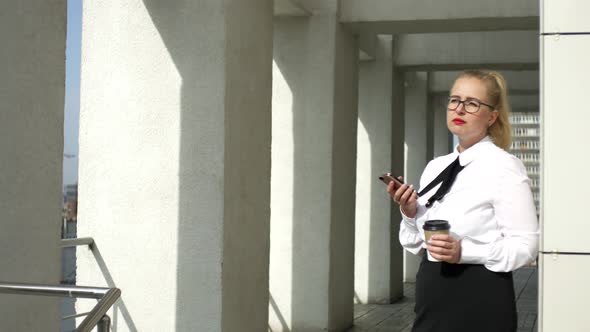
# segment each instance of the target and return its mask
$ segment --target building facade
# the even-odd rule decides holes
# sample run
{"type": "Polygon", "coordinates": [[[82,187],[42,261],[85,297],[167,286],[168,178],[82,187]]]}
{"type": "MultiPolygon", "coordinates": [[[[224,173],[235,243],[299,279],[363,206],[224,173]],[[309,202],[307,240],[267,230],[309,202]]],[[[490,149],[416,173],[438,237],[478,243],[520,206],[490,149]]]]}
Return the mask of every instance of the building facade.
{"type": "Polygon", "coordinates": [[[517,111],[512,113],[510,120],[513,129],[512,144],[510,152],[520,159],[525,165],[529,177],[531,181],[531,188],[533,192],[533,196],[537,210],[539,213],[540,193],[540,165],[541,157],[540,153],[541,149],[540,140],[540,115],[537,109],[536,111],[524,112],[517,111]]]}

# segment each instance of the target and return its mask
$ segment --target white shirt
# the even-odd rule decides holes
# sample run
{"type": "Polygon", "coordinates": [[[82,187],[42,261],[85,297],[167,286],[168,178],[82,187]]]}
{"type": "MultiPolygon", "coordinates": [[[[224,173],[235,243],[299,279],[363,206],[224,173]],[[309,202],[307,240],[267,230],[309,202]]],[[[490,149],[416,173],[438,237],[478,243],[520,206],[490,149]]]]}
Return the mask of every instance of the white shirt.
{"type": "Polygon", "coordinates": [[[401,245],[407,250],[415,254],[421,253],[426,246],[422,227],[427,220],[440,219],[449,221],[451,236],[461,240],[461,263],[472,264],[482,264],[491,271],[502,272],[512,271],[536,259],[538,247],[538,224],[535,207],[530,187],[530,182],[523,164],[520,160],[495,145],[488,136],[460,154],[457,149],[452,153],[432,160],[426,167],[420,179],[420,188],[424,188],[443,170],[459,156],[460,165],[466,166],[457,176],[449,192],[439,201],[435,201],[429,209],[425,207],[426,202],[439,188],[440,184],[435,187],[418,199],[416,218],[409,218],[402,213],[402,219],[399,235],[401,245]]]}

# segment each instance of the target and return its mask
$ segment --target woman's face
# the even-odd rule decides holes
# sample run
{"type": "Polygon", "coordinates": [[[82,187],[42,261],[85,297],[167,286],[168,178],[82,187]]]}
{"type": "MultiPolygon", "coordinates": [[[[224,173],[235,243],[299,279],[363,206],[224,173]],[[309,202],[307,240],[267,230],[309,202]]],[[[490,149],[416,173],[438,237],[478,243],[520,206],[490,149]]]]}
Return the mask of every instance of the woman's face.
{"type": "Polygon", "coordinates": [[[458,107],[454,110],[447,109],[447,125],[450,131],[458,137],[462,141],[467,141],[473,144],[487,135],[488,128],[494,123],[499,113],[492,108],[483,104],[493,105],[489,97],[486,84],[477,78],[471,77],[463,77],[455,81],[450,94],[450,98],[456,101],[457,99],[466,103],[470,103],[472,108],[479,103],[479,111],[472,113],[465,112],[465,103],[459,103],[458,107]]]}

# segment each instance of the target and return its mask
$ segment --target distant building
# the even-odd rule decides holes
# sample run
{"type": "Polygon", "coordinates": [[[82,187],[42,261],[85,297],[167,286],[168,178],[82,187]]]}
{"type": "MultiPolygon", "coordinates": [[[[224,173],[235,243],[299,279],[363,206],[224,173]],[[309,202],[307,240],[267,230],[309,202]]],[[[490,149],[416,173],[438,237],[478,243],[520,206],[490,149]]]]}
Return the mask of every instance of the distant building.
{"type": "Polygon", "coordinates": [[[78,184],[76,183],[77,184],[72,184],[64,186],[63,193],[64,191],[64,202],[69,201],[73,201],[73,200],[77,201],[78,193],[78,184]]]}
{"type": "Polygon", "coordinates": [[[539,124],[540,117],[538,112],[513,112],[510,117],[510,122],[513,129],[513,136],[511,150],[510,152],[522,161],[525,165],[529,177],[531,181],[531,187],[537,211],[539,211],[540,169],[540,129],[539,124]]]}
{"type": "MultiPolygon", "coordinates": [[[[78,192],[77,188],[78,188],[77,184],[64,186],[63,195],[64,199],[62,209],[62,224],[61,237],[65,239],[70,238],[77,238],[77,211],[78,201],[77,196],[78,192]]],[[[76,248],[71,247],[69,248],[64,248],[62,256],[62,271],[61,284],[76,284],[76,248]]]]}
{"type": "Polygon", "coordinates": [[[64,199],[62,209],[62,238],[71,238],[76,237],[77,209],[78,203],[77,194],[78,196],[77,184],[64,186],[64,191],[63,195],[64,199]]]}

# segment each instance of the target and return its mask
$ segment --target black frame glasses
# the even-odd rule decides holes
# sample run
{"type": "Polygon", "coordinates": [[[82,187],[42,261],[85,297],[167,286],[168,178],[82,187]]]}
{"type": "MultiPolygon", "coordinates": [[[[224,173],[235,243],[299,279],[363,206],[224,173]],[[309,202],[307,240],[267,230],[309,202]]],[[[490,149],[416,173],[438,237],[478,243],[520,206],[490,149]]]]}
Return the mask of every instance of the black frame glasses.
{"type": "Polygon", "coordinates": [[[486,106],[495,111],[495,106],[490,105],[473,98],[470,98],[463,100],[457,97],[449,97],[447,104],[447,109],[453,111],[457,110],[460,104],[463,104],[463,110],[467,113],[473,114],[478,112],[482,105],[486,106]],[[457,103],[453,108],[451,103],[457,103]],[[477,108],[473,111],[474,106],[477,108]]]}

